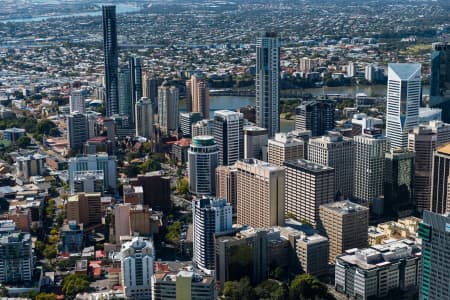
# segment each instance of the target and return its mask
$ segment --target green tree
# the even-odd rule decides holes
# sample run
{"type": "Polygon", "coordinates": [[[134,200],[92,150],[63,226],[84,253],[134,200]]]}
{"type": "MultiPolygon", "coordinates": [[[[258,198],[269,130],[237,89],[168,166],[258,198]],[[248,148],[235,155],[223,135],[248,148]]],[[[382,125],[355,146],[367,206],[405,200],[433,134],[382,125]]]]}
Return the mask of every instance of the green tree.
{"type": "Polygon", "coordinates": [[[19,138],[16,142],[16,144],[18,147],[23,149],[28,147],[31,143],[31,139],[27,136],[23,136],[19,138]]]}
{"type": "Polygon", "coordinates": [[[52,259],[56,258],[57,254],[57,246],[55,245],[46,245],[44,250],[43,253],[44,257],[48,259],[52,259]]]}
{"type": "Polygon", "coordinates": [[[232,300],[249,300],[254,299],[256,298],[255,293],[251,285],[250,280],[248,277],[244,277],[239,281],[225,282],[224,285],[224,291],[223,293],[226,298],[232,300]]]}
{"type": "Polygon", "coordinates": [[[281,280],[285,274],[285,270],[281,267],[279,266],[270,272],[270,277],[279,280],[281,280]]]}
{"type": "Polygon", "coordinates": [[[189,183],[187,179],[188,178],[182,178],[177,180],[176,190],[178,194],[186,195],[188,193],[189,189],[189,183]]]}
{"type": "Polygon", "coordinates": [[[69,274],[71,275],[68,275],[64,278],[63,283],[62,291],[64,295],[70,297],[74,297],[76,294],[88,291],[90,289],[89,284],[89,282],[87,276],[83,275],[69,274]]]}
{"type": "Polygon", "coordinates": [[[283,297],[285,296],[285,291],[282,285],[279,283],[273,280],[266,280],[254,288],[257,299],[274,299],[274,295],[276,299],[285,299],[283,298],[279,298],[280,296],[283,297]]]}
{"type": "Polygon", "coordinates": [[[51,129],[56,128],[56,127],[55,123],[50,120],[46,119],[43,119],[38,122],[36,126],[36,132],[40,134],[50,135],[49,134],[51,129]]]}
{"type": "Polygon", "coordinates": [[[328,299],[327,289],[325,285],[321,283],[318,279],[311,275],[307,274],[302,274],[295,277],[292,281],[289,287],[289,297],[291,300],[304,299],[328,299]]]}
{"type": "Polygon", "coordinates": [[[35,300],[55,300],[57,299],[57,295],[53,293],[42,293],[44,292],[40,293],[36,296],[35,300]]]}

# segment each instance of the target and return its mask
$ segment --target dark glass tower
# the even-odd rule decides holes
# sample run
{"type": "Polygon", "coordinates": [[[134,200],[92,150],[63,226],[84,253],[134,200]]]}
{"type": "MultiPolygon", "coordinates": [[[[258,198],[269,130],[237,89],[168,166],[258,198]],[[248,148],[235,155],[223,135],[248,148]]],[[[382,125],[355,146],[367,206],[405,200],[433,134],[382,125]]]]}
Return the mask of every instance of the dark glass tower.
{"type": "Polygon", "coordinates": [[[118,89],[118,47],[117,42],[116,19],[116,6],[107,5],[103,7],[103,38],[104,58],[105,74],[106,114],[108,117],[118,113],[119,112],[118,89]]]}
{"type": "Polygon", "coordinates": [[[128,67],[130,71],[130,75],[131,103],[132,111],[130,117],[134,124],[135,117],[135,103],[143,97],[142,70],[141,61],[140,57],[134,56],[129,58],[128,67]]]}
{"type": "Polygon", "coordinates": [[[431,69],[430,92],[430,107],[437,107],[442,109],[442,120],[446,123],[450,123],[450,44],[446,43],[434,43],[431,61],[431,69]]]}

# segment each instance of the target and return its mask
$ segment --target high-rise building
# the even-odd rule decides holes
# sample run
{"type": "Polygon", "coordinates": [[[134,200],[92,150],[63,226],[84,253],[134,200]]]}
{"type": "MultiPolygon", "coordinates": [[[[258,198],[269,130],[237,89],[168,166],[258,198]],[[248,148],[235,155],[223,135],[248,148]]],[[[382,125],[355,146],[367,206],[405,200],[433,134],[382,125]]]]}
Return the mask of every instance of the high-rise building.
{"type": "Polygon", "coordinates": [[[296,138],[293,134],[289,133],[276,133],[274,138],[268,140],[268,152],[267,156],[269,164],[270,163],[278,166],[282,166],[284,161],[290,160],[303,159],[304,157],[304,144],[303,140],[296,138]]]}
{"type": "Polygon", "coordinates": [[[367,204],[383,194],[385,163],[385,153],[387,150],[387,139],[382,135],[380,130],[370,129],[366,129],[363,135],[356,136],[354,137],[355,149],[355,154],[353,178],[354,187],[353,190],[355,200],[367,204]]]}
{"type": "Polygon", "coordinates": [[[214,121],[210,119],[204,119],[202,120],[197,122],[192,125],[192,137],[203,135],[213,135],[213,127],[214,121]]]}
{"type": "Polygon", "coordinates": [[[104,174],[103,170],[99,170],[91,171],[75,171],[72,176],[73,176],[73,184],[70,184],[70,193],[80,193],[84,192],[89,193],[103,193],[105,190],[104,178],[104,174]]]}
{"type": "Polygon", "coordinates": [[[430,107],[437,107],[442,109],[442,122],[450,123],[450,43],[434,43],[432,46],[433,50],[431,60],[430,96],[430,107]]]}
{"type": "Polygon", "coordinates": [[[70,149],[76,151],[81,150],[84,144],[89,138],[88,121],[85,114],[78,112],[74,112],[67,116],[67,133],[68,145],[70,149]]]}
{"type": "Polygon", "coordinates": [[[254,227],[282,226],[284,223],[285,207],[284,209],[285,187],[285,171],[283,167],[278,166],[254,159],[245,159],[237,162],[235,165],[238,171],[237,190],[237,223],[254,227]]]}
{"type": "Polygon", "coordinates": [[[191,193],[198,195],[211,195],[215,194],[215,170],[218,165],[218,156],[219,154],[217,145],[213,136],[197,136],[192,139],[191,147],[188,151],[188,165],[189,189],[191,193]]]}
{"type": "Polygon", "coordinates": [[[143,188],[144,198],[144,204],[158,210],[166,210],[170,208],[172,204],[171,203],[170,196],[171,192],[170,188],[171,178],[167,176],[166,177],[162,171],[155,171],[142,175],[138,175],[138,177],[129,180],[129,183],[134,186],[140,186],[143,188]]]}
{"type": "Polygon", "coordinates": [[[150,139],[153,137],[154,127],[153,113],[153,109],[151,101],[147,98],[142,97],[141,99],[136,102],[135,107],[135,116],[136,132],[136,136],[141,136],[150,139]]]}
{"type": "Polygon", "coordinates": [[[34,154],[25,156],[16,156],[16,177],[20,177],[28,180],[32,176],[41,176],[45,174],[46,170],[45,163],[47,156],[39,153],[34,154]]]}
{"type": "Polygon", "coordinates": [[[197,73],[192,75],[189,83],[187,83],[187,89],[191,88],[190,89],[190,94],[187,90],[187,106],[191,102],[193,108],[189,111],[196,112],[201,112],[204,119],[209,119],[209,111],[210,107],[209,90],[207,80],[204,74],[197,73]]]}
{"type": "Polygon", "coordinates": [[[164,81],[158,90],[158,120],[160,127],[161,132],[167,136],[170,132],[178,129],[179,105],[179,93],[178,89],[174,86],[170,86],[168,82],[164,81]]]}
{"type": "Polygon", "coordinates": [[[267,129],[255,126],[244,126],[243,130],[244,132],[244,158],[254,158],[265,161],[264,157],[267,156],[268,133],[267,129]]]}
{"type": "Polygon", "coordinates": [[[133,105],[139,100],[143,97],[143,92],[142,71],[141,58],[137,56],[132,56],[131,58],[130,56],[128,63],[128,67],[130,71],[130,84],[132,104],[133,105]]]}
{"type": "Polygon", "coordinates": [[[72,90],[71,93],[69,100],[70,108],[70,113],[78,112],[81,113],[85,113],[86,110],[85,105],[85,101],[84,97],[83,92],[82,90],[72,90]]]}
{"type": "Polygon", "coordinates": [[[433,161],[431,183],[431,202],[430,211],[440,214],[450,212],[450,193],[448,193],[448,189],[450,170],[450,144],[446,144],[437,148],[433,156],[433,161]]]}
{"type": "Polygon", "coordinates": [[[219,165],[231,165],[244,156],[244,147],[243,128],[244,122],[243,115],[234,111],[224,110],[219,110],[214,112],[213,136],[218,146],[219,152],[219,165]]]}
{"type": "Polygon", "coordinates": [[[102,221],[101,200],[101,193],[78,193],[71,196],[67,199],[66,209],[67,213],[67,220],[71,221],[74,220],[79,224],[83,224],[85,229],[91,226],[101,225],[102,221]]]}
{"type": "Polygon", "coordinates": [[[93,171],[102,170],[104,175],[104,190],[115,189],[117,185],[116,180],[117,182],[116,157],[114,156],[109,156],[105,153],[100,153],[95,155],[88,155],[73,157],[69,159],[68,164],[69,185],[73,187],[74,181],[74,176],[76,172],[83,171],[93,171]]]}
{"type": "Polygon", "coordinates": [[[415,174],[415,153],[407,150],[391,149],[386,154],[384,184],[384,215],[409,215],[415,210],[414,199],[414,190],[415,182],[414,178],[415,174]]]}
{"type": "MultiPolygon", "coordinates": [[[[395,240],[382,245],[376,245],[369,248],[359,249],[349,249],[343,254],[338,256],[336,260],[335,271],[335,287],[337,291],[346,295],[348,299],[377,299],[388,298],[389,294],[395,291],[400,291],[404,292],[416,290],[419,284],[419,280],[421,272],[421,263],[420,246],[413,241],[406,239],[402,240],[395,240]]],[[[445,298],[433,298],[436,299],[447,299],[445,298]]]]}
{"type": "Polygon", "coordinates": [[[152,103],[156,104],[158,99],[158,80],[157,78],[152,76],[149,72],[144,72],[142,81],[143,97],[145,97],[149,98],[152,103]]]}
{"type": "Polygon", "coordinates": [[[226,199],[228,203],[230,203],[235,211],[237,206],[237,168],[234,165],[230,166],[220,166],[216,168],[216,198],[226,199]]]}
{"type": "Polygon", "coordinates": [[[346,200],[343,201],[326,204],[320,206],[320,225],[321,231],[329,238],[329,262],[334,265],[337,256],[343,253],[347,250],[355,248],[366,248],[368,244],[369,208],[346,200]]]}
{"type": "Polygon", "coordinates": [[[256,47],[256,120],[257,126],[268,129],[268,137],[273,137],[279,130],[279,89],[280,67],[280,42],[275,32],[266,32],[257,38],[256,47]]]}
{"type": "Polygon", "coordinates": [[[121,250],[118,256],[121,262],[121,283],[124,288],[124,293],[127,299],[151,299],[151,277],[154,273],[153,266],[155,258],[154,248],[152,240],[149,240],[142,237],[135,237],[130,241],[126,242],[121,246],[121,250]]]}
{"type": "Polygon", "coordinates": [[[186,112],[184,113],[180,113],[179,120],[179,126],[183,136],[188,137],[192,137],[192,125],[197,122],[202,120],[203,118],[200,112],[186,112]]]}
{"type": "Polygon", "coordinates": [[[450,216],[433,213],[434,212],[424,211],[423,216],[423,221],[419,225],[419,236],[422,240],[422,261],[421,270],[422,275],[420,285],[420,294],[419,299],[426,300],[431,300],[450,299],[450,291],[448,285],[450,281],[450,275],[448,267],[450,264],[450,216]]]}
{"type": "Polygon", "coordinates": [[[354,153],[354,144],[352,139],[343,137],[340,133],[330,132],[327,136],[312,138],[308,140],[308,160],[323,165],[334,168],[335,170],[335,182],[336,198],[340,198],[349,199],[353,194],[353,175],[354,153]]]}
{"type": "Polygon", "coordinates": [[[407,148],[408,142],[408,132],[419,124],[419,109],[421,101],[421,64],[389,64],[388,69],[387,107],[386,116],[386,137],[389,139],[391,148],[407,148]]]}
{"type": "Polygon", "coordinates": [[[23,284],[25,282],[30,282],[33,280],[34,266],[34,262],[31,235],[28,233],[23,233],[15,231],[8,231],[4,232],[0,232],[0,284],[11,283],[23,284]]]}
{"type": "Polygon", "coordinates": [[[449,124],[433,121],[426,125],[422,125],[413,129],[409,134],[408,139],[408,150],[415,152],[415,201],[416,206],[419,211],[427,210],[431,210],[431,183],[433,159],[433,152],[441,145],[450,142],[449,130],[450,128],[449,124]]]}
{"type": "Polygon", "coordinates": [[[133,109],[133,105],[131,90],[131,72],[127,65],[118,69],[118,94],[119,110],[119,114],[122,115],[127,116],[130,123],[133,123],[134,118],[133,113],[134,107],[133,109]]]}
{"type": "Polygon", "coordinates": [[[231,229],[232,225],[232,206],[224,199],[203,198],[201,199],[197,199],[192,202],[193,232],[193,261],[196,266],[209,274],[215,267],[215,257],[214,234],[231,229]]]}
{"type": "Polygon", "coordinates": [[[284,162],[284,166],[286,171],[285,190],[285,214],[288,216],[292,215],[299,220],[303,220],[316,227],[320,224],[319,219],[319,206],[334,201],[335,197],[335,169],[303,159],[297,160],[289,160],[284,162]]]}
{"type": "Polygon", "coordinates": [[[295,129],[301,131],[310,130],[313,137],[322,135],[326,134],[327,131],[332,130],[335,126],[334,117],[335,119],[335,102],[331,100],[316,100],[314,101],[307,101],[300,105],[296,109],[295,129]]]}
{"type": "Polygon", "coordinates": [[[110,116],[119,113],[118,88],[118,51],[116,21],[116,7],[112,5],[106,5],[102,7],[103,21],[103,41],[104,59],[105,77],[106,111],[106,116],[110,116]]]}

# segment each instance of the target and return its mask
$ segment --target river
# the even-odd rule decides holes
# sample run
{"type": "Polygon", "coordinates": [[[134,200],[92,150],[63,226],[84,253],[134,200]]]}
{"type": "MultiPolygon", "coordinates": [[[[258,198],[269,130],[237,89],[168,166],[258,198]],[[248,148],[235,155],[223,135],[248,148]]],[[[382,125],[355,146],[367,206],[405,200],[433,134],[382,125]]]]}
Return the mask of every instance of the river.
{"type": "MultiPolygon", "coordinates": [[[[82,12],[63,14],[59,15],[45,16],[26,18],[20,18],[12,19],[0,20],[0,23],[4,23],[13,22],[17,23],[24,22],[42,21],[45,20],[57,18],[61,18],[85,16],[98,16],[102,15],[102,11],[100,7],[103,3],[97,3],[99,10],[95,11],[86,12],[82,12]]],[[[116,4],[116,11],[118,14],[123,13],[127,13],[136,12],[141,10],[141,8],[137,6],[128,4],[116,4]]]]}

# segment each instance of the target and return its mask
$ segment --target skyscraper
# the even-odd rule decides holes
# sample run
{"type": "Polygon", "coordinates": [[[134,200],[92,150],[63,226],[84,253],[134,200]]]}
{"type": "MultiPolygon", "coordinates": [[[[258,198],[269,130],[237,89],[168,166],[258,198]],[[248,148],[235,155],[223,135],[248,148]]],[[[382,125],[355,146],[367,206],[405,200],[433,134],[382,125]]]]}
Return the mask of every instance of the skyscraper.
{"type": "Polygon", "coordinates": [[[308,144],[308,160],[320,164],[331,167],[335,169],[335,186],[336,196],[348,199],[353,195],[353,175],[354,153],[354,144],[352,139],[343,137],[342,135],[336,132],[331,132],[326,136],[318,137],[309,139],[308,144]]]}
{"type": "Polygon", "coordinates": [[[72,90],[69,101],[70,105],[70,113],[76,112],[85,113],[86,109],[85,108],[85,102],[83,92],[82,90],[72,90]]]}
{"type": "Polygon", "coordinates": [[[257,126],[268,129],[268,136],[271,137],[275,135],[275,133],[279,132],[279,88],[280,66],[280,42],[275,32],[266,32],[257,38],[256,47],[256,120],[257,126]]]}
{"type": "Polygon", "coordinates": [[[117,42],[116,19],[116,7],[112,5],[106,5],[102,7],[103,11],[103,39],[104,61],[105,74],[106,116],[111,116],[119,112],[118,89],[118,78],[117,74],[118,68],[118,47],[117,42]]]}
{"type": "Polygon", "coordinates": [[[132,56],[131,58],[130,56],[128,63],[128,67],[130,71],[131,94],[132,103],[133,105],[139,100],[143,97],[143,92],[142,71],[141,58],[137,56],[132,56]]]}
{"type": "Polygon", "coordinates": [[[119,114],[122,115],[127,116],[130,123],[134,123],[134,116],[132,116],[134,108],[132,106],[134,105],[131,96],[131,72],[128,66],[122,66],[118,71],[118,92],[119,110],[119,114]]]}
{"type": "Polygon", "coordinates": [[[418,125],[419,121],[419,108],[421,101],[421,64],[389,64],[388,69],[387,105],[386,118],[386,136],[390,142],[390,146],[394,148],[407,148],[408,142],[408,132],[418,125]]]}
{"type": "Polygon", "coordinates": [[[450,170],[450,144],[447,144],[437,148],[433,156],[433,162],[431,182],[431,204],[430,211],[440,214],[450,212],[450,193],[448,193],[448,189],[450,170]]]}
{"type": "Polygon", "coordinates": [[[209,90],[207,80],[204,74],[200,73],[192,75],[190,81],[189,79],[186,85],[187,91],[187,105],[192,104],[191,109],[188,108],[188,111],[197,112],[202,113],[204,119],[209,119],[209,111],[210,107],[209,90]]]}
{"type": "Polygon", "coordinates": [[[219,165],[230,165],[234,163],[239,159],[243,158],[244,147],[243,128],[244,119],[242,114],[237,112],[225,110],[214,111],[214,121],[213,134],[219,150],[219,165]]]}
{"type": "Polygon", "coordinates": [[[67,136],[69,148],[72,150],[80,150],[89,137],[88,122],[86,115],[82,113],[78,112],[74,112],[67,116],[67,136]]]}
{"type": "Polygon", "coordinates": [[[335,102],[331,100],[318,100],[316,101],[307,101],[300,105],[296,109],[295,129],[301,131],[310,130],[313,137],[322,135],[326,134],[327,131],[332,130],[335,126],[334,117],[335,119],[335,102]]]}
{"type": "Polygon", "coordinates": [[[237,190],[237,223],[254,227],[284,226],[284,208],[285,188],[285,171],[283,167],[277,166],[261,161],[254,159],[245,159],[237,162],[235,165],[238,171],[237,190]]]}
{"type": "Polygon", "coordinates": [[[166,81],[164,81],[158,90],[158,120],[162,134],[168,135],[170,132],[178,129],[179,107],[179,92],[177,87],[172,86],[166,81]]]}
{"type": "Polygon", "coordinates": [[[233,165],[231,166],[218,166],[216,169],[216,197],[226,199],[228,203],[230,203],[235,210],[237,206],[237,168],[233,165]]]}
{"type": "Polygon", "coordinates": [[[319,224],[319,206],[334,201],[335,197],[335,169],[303,159],[292,160],[284,161],[284,165],[286,174],[285,185],[285,211],[286,215],[292,215],[299,220],[305,220],[315,227],[319,224]]]}
{"type": "Polygon", "coordinates": [[[296,138],[293,134],[289,133],[276,133],[274,138],[268,140],[268,155],[267,153],[268,162],[275,165],[282,166],[284,161],[290,160],[303,159],[304,157],[304,144],[303,140],[296,138]]]}
{"type": "Polygon", "coordinates": [[[244,126],[243,130],[244,132],[244,158],[255,158],[261,160],[267,160],[264,156],[267,156],[267,148],[268,138],[267,129],[255,126],[244,126]]]}
{"type": "Polygon", "coordinates": [[[197,122],[202,120],[203,119],[201,113],[197,112],[183,112],[185,113],[180,113],[179,120],[179,126],[183,136],[187,136],[191,137],[192,135],[192,125],[197,122]]]}
{"type": "Polygon", "coordinates": [[[192,139],[191,147],[188,151],[188,166],[189,188],[190,192],[197,195],[213,195],[215,192],[215,170],[218,165],[218,148],[213,136],[197,136],[192,139]]]}
{"type": "Polygon", "coordinates": [[[193,261],[196,266],[208,273],[215,268],[215,254],[214,235],[215,233],[231,229],[232,225],[232,206],[224,199],[203,198],[201,199],[197,199],[192,202],[193,232],[193,261]]]}
{"type": "Polygon", "coordinates": [[[150,139],[153,137],[154,126],[152,105],[151,101],[147,98],[142,97],[141,99],[136,102],[135,107],[135,116],[136,132],[136,136],[141,136],[150,139]]]}
{"type": "Polygon", "coordinates": [[[362,203],[367,204],[383,194],[383,182],[385,167],[385,153],[387,150],[387,139],[381,134],[381,130],[370,129],[366,129],[363,135],[357,136],[354,137],[355,149],[355,159],[353,176],[354,189],[353,187],[354,198],[362,203]]]}
{"type": "Polygon", "coordinates": [[[433,50],[431,60],[430,96],[430,107],[438,107],[442,109],[442,122],[450,123],[450,43],[434,43],[432,46],[433,50]]]}

